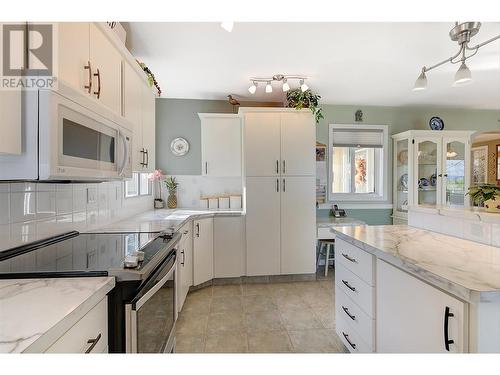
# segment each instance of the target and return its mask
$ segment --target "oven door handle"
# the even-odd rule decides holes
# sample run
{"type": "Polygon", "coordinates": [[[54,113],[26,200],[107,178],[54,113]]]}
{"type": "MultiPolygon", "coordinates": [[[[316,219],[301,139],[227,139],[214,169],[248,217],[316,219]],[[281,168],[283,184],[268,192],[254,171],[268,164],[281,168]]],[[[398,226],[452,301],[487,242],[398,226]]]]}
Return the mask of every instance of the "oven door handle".
{"type": "Polygon", "coordinates": [[[163,287],[172,276],[173,274],[176,270],[176,263],[175,260],[171,268],[168,272],[163,278],[144,294],[141,298],[134,302],[132,302],[132,310],[138,311],[149,299],[153,297],[156,292],[163,287]]]}

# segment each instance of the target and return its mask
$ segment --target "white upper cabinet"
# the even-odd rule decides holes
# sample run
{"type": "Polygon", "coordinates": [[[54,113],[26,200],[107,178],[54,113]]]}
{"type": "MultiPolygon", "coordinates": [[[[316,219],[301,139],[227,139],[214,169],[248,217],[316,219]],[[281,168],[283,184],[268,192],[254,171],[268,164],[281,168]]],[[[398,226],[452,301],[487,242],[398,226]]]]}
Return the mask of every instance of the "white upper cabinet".
{"type": "Polygon", "coordinates": [[[104,33],[94,23],[90,23],[90,60],[92,64],[93,83],[92,96],[97,99],[117,114],[121,113],[121,67],[122,57],[119,51],[113,45],[104,33]]]}
{"type": "Polygon", "coordinates": [[[69,86],[86,95],[91,95],[93,91],[91,85],[93,78],[92,64],[90,61],[90,23],[86,22],[62,22],[58,24],[58,34],[59,38],[58,53],[59,58],[58,69],[58,78],[69,86]]]}
{"type": "Polygon", "coordinates": [[[315,175],[315,149],[314,147],[316,139],[315,125],[313,117],[310,112],[304,112],[292,113],[289,112],[281,114],[281,171],[282,175],[295,176],[311,176],[315,175]]]}
{"type": "Polygon", "coordinates": [[[281,166],[281,161],[280,148],[281,140],[280,113],[255,112],[257,113],[246,113],[244,120],[245,136],[244,134],[245,144],[245,172],[246,176],[275,176],[280,174],[281,166]]]}
{"type": "Polygon", "coordinates": [[[153,172],[155,169],[155,98],[149,86],[145,84],[142,84],[142,141],[145,152],[145,165],[142,171],[149,172],[153,172]]]}
{"type": "Polygon", "coordinates": [[[223,177],[230,176],[241,176],[241,121],[239,115],[225,114],[206,114],[200,113],[199,115],[201,122],[201,142],[202,164],[202,175],[207,176],[219,176],[223,177]]]}

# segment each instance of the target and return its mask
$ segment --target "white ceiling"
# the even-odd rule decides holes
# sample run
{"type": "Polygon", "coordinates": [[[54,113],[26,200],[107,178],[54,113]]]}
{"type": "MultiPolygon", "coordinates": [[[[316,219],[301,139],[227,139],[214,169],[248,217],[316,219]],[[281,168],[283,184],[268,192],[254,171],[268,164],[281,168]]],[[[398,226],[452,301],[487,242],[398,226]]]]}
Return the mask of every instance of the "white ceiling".
{"type": "MultiPolygon", "coordinates": [[[[280,101],[285,97],[277,83],[272,94],[265,94],[262,86],[253,97],[247,90],[250,76],[270,76],[278,73],[307,75],[310,88],[322,96],[322,103],[360,105],[399,106],[445,106],[487,109],[500,109],[500,39],[484,47],[467,62],[475,82],[463,87],[451,87],[457,65],[447,64],[428,73],[428,90],[414,93],[411,89],[423,65],[429,66],[450,56],[458,51],[458,45],[449,39],[448,33],[454,23],[235,23],[233,31],[229,34],[216,23],[133,23],[128,24],[127,43],[133,54],[151,68],[167,98],[225,99],[230,92],[241,100],[280,101]]],[[[484,23],[480,31],[472,40],[472,46],[500,33],[500,23],[484,23]]]]}

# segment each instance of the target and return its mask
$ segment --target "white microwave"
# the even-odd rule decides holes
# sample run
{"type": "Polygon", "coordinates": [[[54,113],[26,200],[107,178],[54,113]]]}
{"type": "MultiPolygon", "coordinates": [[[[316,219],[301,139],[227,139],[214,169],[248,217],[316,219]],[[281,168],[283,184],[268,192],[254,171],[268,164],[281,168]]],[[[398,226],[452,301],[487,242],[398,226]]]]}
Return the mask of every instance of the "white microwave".
{"type": "Polygon", "coordinates": [[[53,180],[76,181],[102,181],[128,178],[132,177],[132,164],[131,157],[132,137],[131,126],[122,119],[110,113],[107,117],[107,110],[98,104],[71,89],[63,87],[60,82],[58,91],[44,90],[23,93],[23,151],[21,155],[8,155],[0,156],[0,180],[53,180]]]}

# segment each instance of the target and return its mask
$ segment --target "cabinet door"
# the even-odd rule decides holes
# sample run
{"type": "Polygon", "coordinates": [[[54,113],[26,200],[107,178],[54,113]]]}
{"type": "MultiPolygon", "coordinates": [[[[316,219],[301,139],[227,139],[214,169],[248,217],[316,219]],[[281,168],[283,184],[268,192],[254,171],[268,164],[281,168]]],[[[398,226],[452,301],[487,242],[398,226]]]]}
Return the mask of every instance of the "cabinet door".
{"type": "Polygon", "coordinates": [[[239,117],[232,117],[223,116],[219,117],[202,117],[201,124],[202,164],[202,175],[211,176],[241,176],[241,125],[239,117]]]}
{"type": "MultiPolygon", "coordinates": [[[[89,40],[90,26],[89,22],[62,22],[58,24],[58,36],[59,40],[58,51],[58,56],[59,60],[58,67],[58,78],[71,87],[82,93],[90,95],[94,86],[90,90],[87,87],[93,78],[90,70],[84,67],[88,65],[90,58],[90,42],[89,40]]],[[[94,72],[94,68],[91,61],[90,67],[94,72]]]]}
{"type": "Polygon", "coordinates": [[[210,280],[213,279],[213,218],[208,218],[194,221],[193,259],[193,285],[198,285],[210,280]]]}
{"type": "Polygon", "coordinates": [[[315,148],[316,136],[314,120],[311,113],[300,112],[298,113],[281,113],[281,171],[282,175],[311,176],[315,175],[315,148]]]}
{"type": "Polygon", "coordinates": [[[315,222],[316,218],[315,199],[315,177],[287,177],[281,179],[282,186],[281,193],[281,274],[290,274],[311,273],[315,273],[315,256],[316,252],[315,247],[316,231],[315,222]]]}
{"type": "Polygon", "coordinates": [[[193,265],[192,262],[192,247],[193,243],[192,230],[192,224],[190,222],[181,228],[182,238],[179,244],[178,259],[178,288],[177,307],[179,312],[181,311],[185,300],[192,282],[193,265]]]}
{"type": "Polygon", "coordinates": [[[128,120],[133,127],[132,150],[132,169],[135,171],[142,171],[145,159],[143,146],[142,117],[142,83],[139,77],[128,63],[124,61],[123,66],[123,103],[122,114],[125,119],[128,120]]]}
{"type": "Polygon", "coordinates": [[[20,155],[22,151],[22,121],[21,116],[22,112],[21,101],[21,90],[14,91],[0,91],[0,115],[2,119],[0,123],[0,154],[5,154],[20,155]]]}
{"type": "Polygon", "coordinates": [[[414,187],[416,192],[414,197],[416,205],[431,206],[441,205],[441,196],[440,192],[441,184],[441,177],[438,177],[442,174],[441,167],[441,138],[436,137],[427,139],[425,138],[415,139],[415,165],[414,172],[415,180],[411,182],[414,187]]]}
{"type": "Polygon", "coordinates": [[[244,264],[245,265],[244,253],[245,245],[245,234],[244,236],[245,225],[244,216],[229,216],[227,217],[216,217],[214,220],[214,278],[235,277],[239,277],[245,274],[244,264]]]}
{"type": "Polygon", "coordinates": [[[468,141],[461,139],[443,138],[443,153],[442,158],[443,162],[442,171],[442,188],[441,190],[442,204],[451,207],[464,207],[469,200],[465,195],[470,183],[469,173],[465,173],[470,163],[470,151],[467,146],[468,141]]]}
{"type": "Polygon", "coordinates": [[[244,138],[245,142],[245,172],[247,176],[275,176],[280,174],[280,162],[281,158],[280,151],[281,138],[280,131],[280,113],[249,113],[245,115],[244,129],[245,128],[244,138]]]}
{"type": "Polygon", "coordinates": [[[155,169],[155,98],[149,86],[142,83],[142,136],[143,146],[146,151],[146,165],[143,169],[148,172],[153,172],[155,169]]]}
{"type": "Polygon", "coordinates": [[[455,298],[380,260],[377,261],[376,314],[376,344],[377,352],[390,353],[446,353],[450,352],[459,353],[467,352],[467,328],[466,304],[455,298]],[[445,346],[446,334],[453,343],[449,345],[449,352],[445,346]],[[453,316],[448,318],[445,314],[447,307],[453,316]],[[447,330],[443,329],[448,322],[447,330]]]}
{"type": "Polygon", "coordinates": [[[268,275],[276,275],[280,274],[280,194],[281,186],[279,177],[247,177],[246,182],[246,203],[247,207],[246,218],[246,244],[247,276],[268,275]]]}
{"type": "Polygon", "coordinates": [[[90,60],[92,64],[92,70],[94,75],[92,92],[95,93],[91,96],[98,99],[103,104],[117,114],[121,114],[121,63],[122,59],[120,54],[103,32],[92,22],[90,25],[90,60]]]}

